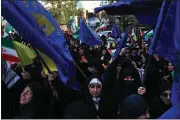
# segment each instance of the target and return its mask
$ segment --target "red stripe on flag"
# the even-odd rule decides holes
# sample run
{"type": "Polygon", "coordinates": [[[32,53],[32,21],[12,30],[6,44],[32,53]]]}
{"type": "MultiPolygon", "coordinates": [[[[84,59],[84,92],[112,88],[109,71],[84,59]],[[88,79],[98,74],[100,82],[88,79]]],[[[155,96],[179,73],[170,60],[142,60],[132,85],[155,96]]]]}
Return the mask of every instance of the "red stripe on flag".
{"type": "Polygon", "coordinates": [[[3,60],[6,60],[14,62],[19,62],[21,60],[17,57],[5,54],[2,54],[1,56],[3,60]]]}

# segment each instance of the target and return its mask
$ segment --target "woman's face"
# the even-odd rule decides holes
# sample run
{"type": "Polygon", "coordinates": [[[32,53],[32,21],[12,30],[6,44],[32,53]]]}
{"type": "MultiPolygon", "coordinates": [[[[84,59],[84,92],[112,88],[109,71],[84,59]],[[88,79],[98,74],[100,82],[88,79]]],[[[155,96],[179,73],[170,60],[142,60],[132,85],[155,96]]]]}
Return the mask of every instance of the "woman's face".
{"type": "Polygon", "coordinates": [[[170,63],[168,65],[168,71],[173,71],[174,70],[174,66],[170,63]]]}
{"type": "Polygon", "coordinates": [[[48,75],[43,71],[41,73],[42,78],[47,78],[48,75]]]}
{"type": "Polygon", "coordinates": [[[117,68],[117,72],[120,72],[121,68],[121,64],[118,64],[117,68]]]}
{"type": "Polygon", "coordinates": [[[105,55],[106,54],[106,50],[103,50],[102,53],[102,55],[105,55]]]}
{"type": "Polygon", "coordinates": [[[33,94],[30,88],[30,87],[27,86],[23,91],[21,94],[20,99],[20,104],[23,105],[27,104],[32,100],[33,94]]]}
{"type": "Polygon", "coordinates": [[[31,74],[28,72],[22,72],[21,75],[22,75],[24,80],[31,79],[31,74]]]}
{"type": "Polygon", "coordinates": [[[91,84],[89,87],[89,91],[92,96],[94,97],[98,97],[100,95],[102,88],[103,87],[99,84],[91,84]]]}
{"type": "Polygon", "coordinates": [[[83,49],[79,49],[79,54],[82,55],[84,54],[84,50],[83,49]]]}
{"type": "Polygon", "coordinates": [[[171,95],[172,91],[171,90],[167,90],[163,92],[162,92],[160,96],[161,100],[167,105],[171,104],[171,95]]]}

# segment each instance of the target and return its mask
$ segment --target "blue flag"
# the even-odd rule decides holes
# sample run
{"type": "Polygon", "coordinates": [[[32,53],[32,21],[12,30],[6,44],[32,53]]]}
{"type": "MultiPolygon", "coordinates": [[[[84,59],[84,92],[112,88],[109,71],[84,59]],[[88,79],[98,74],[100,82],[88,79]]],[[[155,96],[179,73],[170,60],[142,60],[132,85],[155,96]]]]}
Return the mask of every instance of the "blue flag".
{"type": "Polygon", "coordinates": [[[164,0],[164,2],[161,8],[161,11],[158,20],[153,38],[152,43],[150,47],[150,54],[158,54],[158,55],[167,59],[174,65],[174,74],[173,81],[172,96],[171,100],[173,105],[175,105],[180,104],[180,11],[180,1],[178,0],[164,0]]]}
{"type": "Polygon", "coordinates": [[[126,45],[127,40],[129,36],[128,33],[129,31],[127,27],[126,30],[122,39],[120,42],[120,43],[119,47],[116,48],[115,57],[117,58],[122,48],[124,48],[126,45]]]}
{"type": "Polygon", "coordinates": [[[148,13],[135,14],[136,19],[142,24],[144,24],[154,27],[156,25],[160,10],[160,8],[157,8],[157,9],[149,11],[148,13]]]}
{"type": "Polygon", "coordinates": [[[80,41],[87,44],[88,45],[92,46],[95,45],[101,45],[102,43],[101,39],[90,27],[89,28],[81,17],[80,19],[80,41]]]}
{"type": "Polygon", "coordinates": [[[2,16],[17,30],[24,39],[26,42],[30,43],[33,47],[38,49],[40,50],[48,56],[56,63],[58,70],[58,71],[60,78],[64,84],[70,84],[75,87],[79,84],[72,79],[74,79],[76,74],[75,69],[75,68],[72,57],[68,49],[66,41],[64,37],[64,35],[59,26],[55,20],[49,12],[36,0],[32,0],[26,1],[28,0],[21,1],[3,0],[2,3],[2,16]]]}
{"type": "Polygon", "coordinates": [[[136,16],[137,20],[143,24],[145,24],[153,26],[156,24],[158,15],[159,15],[159,8],[160,8],[162,4],[162,0],[120,0],[113,4],[111,4],[100,7],[95,8],[94,11],[97,12],[104,10],[105,10],[108,15],[132,15],[132,14],[136,16]]]}
{"type": "Polygon", "coordinates": [[[113,42],[117,45],[118,45],[122,39],[120,38],[122,37],[120,37],[113,42]]]}
{"type": "Polygon", "coordinates": [[[112,32],[111,36],[115,38],[116,38],[120,37],[121,39],[121,35],[116,25],[117,24],[113,25],[112,32]]]}
{"type": "Polygon", "coordinates": [[[176,0],[165,0],[162,6],[161,10],[156,27],[154,35],[150,49],[150,54],[157,54],[167,59],[172,63],[175,64],[176,55],[180,52],[180,14],[179,9],[180,11],[180,1],[176,0]]]}
{"type": "Polygon", "coordinates": [[[171,108],[158,118],[159,119],[180,119],[180,104],[178,104],[176,105],[171,107],[171,108]]]}

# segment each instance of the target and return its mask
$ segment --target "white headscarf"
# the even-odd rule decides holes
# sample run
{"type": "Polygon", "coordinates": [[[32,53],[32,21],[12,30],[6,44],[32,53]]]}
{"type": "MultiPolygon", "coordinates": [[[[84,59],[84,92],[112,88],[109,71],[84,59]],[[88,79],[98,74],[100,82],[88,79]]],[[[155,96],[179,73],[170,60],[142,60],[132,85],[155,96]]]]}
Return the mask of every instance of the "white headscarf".
{"type": "Polygon", "coordinates": [[[89,86],[92,84],[98,84],[102,86],[102,84],[100,80],[96,78],[94,78],[89,82],[89,86]]]}
{"type": "MultiPolygon", "coordinates": [[[[98,84],[102,86],[102,84],[100,80],[96,78],[94,78],[90,81],[89,86],[89,88],[91,84],[98,84]]],[[[98,111],[99,105],[100,98],[98,97],[93,97],[93,100],[96,108],[98,111]]]]}

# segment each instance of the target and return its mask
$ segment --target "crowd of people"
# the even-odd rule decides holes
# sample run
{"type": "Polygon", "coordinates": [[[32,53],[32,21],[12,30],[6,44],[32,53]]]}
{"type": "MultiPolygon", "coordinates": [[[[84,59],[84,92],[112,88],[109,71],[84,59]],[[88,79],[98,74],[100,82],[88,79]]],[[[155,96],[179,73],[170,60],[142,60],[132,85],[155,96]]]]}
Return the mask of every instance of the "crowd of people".
{"type": "MultiPolygon", "coordinates": [[[[80,67],[76,71],[76,78],[81,85],[81,91],[74,90],[62,83],[58,75],[57,71],[51,71],[51,73],[45,73],[42,68],[40,63],[37,58],[32,65],[24,66],[25,71],[24,72],[19,64],[15,64],[9,69],[6,64],[2,64],[2,80],[1,84],[2,88],[2,118],[10,119],[12,118],[21,119],[101,119],[146,119],[150,118],[154,119],[158,118],[170,108],[171,108],[171,94],[173,70],[173,65],[165,59],[155,55],[148,55],[148,49],[150,42],[146,42],[143,38],[136,43],[131,35],[126,43],[126,47],[122,49],[117,58],[114,58],[108,51],[119,46],[111,44],[107,49],[108,39],[111,36],[101,36],[103,44],[99,46],[89,46],[75,39],[68,32],[64,32],[65,36],[71,54],[75,63],[80,67]],[[8,81],[13,81],[15,73],[21,78],[10,88],[7,87],[8,81]]],[[[13,39],[21,42],[23,41],[19,35],[15,34],[10,34],[7,39],[13,39]]],[[[152,37],[148,39],[151,41],[152,37]]]]}

